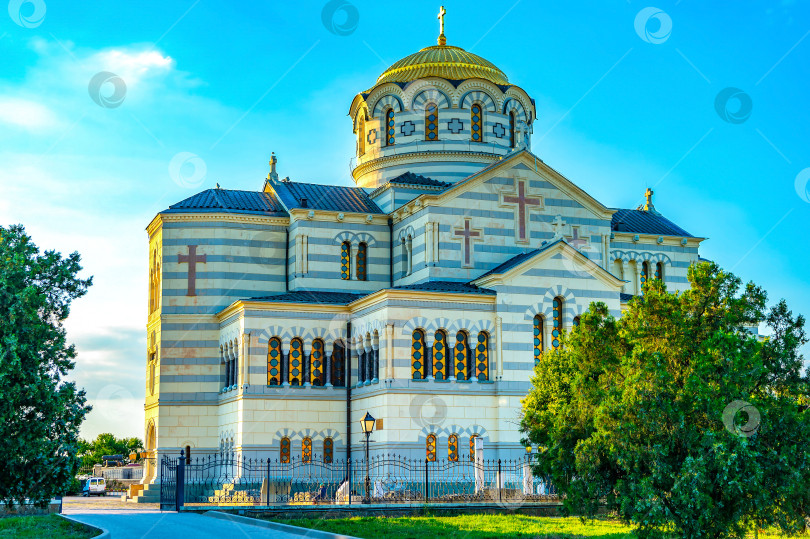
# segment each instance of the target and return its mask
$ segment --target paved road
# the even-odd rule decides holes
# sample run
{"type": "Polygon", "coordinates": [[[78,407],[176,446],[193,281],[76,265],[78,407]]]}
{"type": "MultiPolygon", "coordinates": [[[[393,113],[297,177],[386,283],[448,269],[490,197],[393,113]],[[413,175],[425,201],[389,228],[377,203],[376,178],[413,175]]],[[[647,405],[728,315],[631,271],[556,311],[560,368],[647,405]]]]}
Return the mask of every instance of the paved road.
{"type": "Polygon", "coordinates": [[[236,539],[244,537],[263,539],[300,539],[302,535],[294,535],[274,530],[231,522],[191,513],[160,512],[155,505],[126,503],[114,498],[96,498],[66,497],[63,502],[63,513],[84,523],[109,530],[113,539],[182,539],[186,538],[203,539],[220,539],[227,538],[236,539]]]}

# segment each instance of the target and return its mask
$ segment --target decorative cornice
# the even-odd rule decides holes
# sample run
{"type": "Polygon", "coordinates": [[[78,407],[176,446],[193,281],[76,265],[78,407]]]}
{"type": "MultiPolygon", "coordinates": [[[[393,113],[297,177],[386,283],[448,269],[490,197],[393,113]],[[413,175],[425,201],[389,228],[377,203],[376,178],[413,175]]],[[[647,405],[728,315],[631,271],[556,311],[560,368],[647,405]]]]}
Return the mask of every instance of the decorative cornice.
{"type": "Polygon", "coordinates": [[[375,158],[360,164],[352,170],[352,175],[355,181],[361,176],[373,171],[408,162],[458,161],[460,157],[469,161],[490,164],[501,158],[504,154],[489,152],[479,152],[444,150],[440,150],[434,151],[427,150],[422,151],[403,153],[394,155],[375,158]]]}
{"type": "Polygon", "coordinates": [[[645,234],[633,232],[617,231],[613,231],[613,238],[611,241],[611,250],[613,242],[622,242],[646,244],[661,245],[698,247],[702,241],[704,241],[708,238],[698,237],[688,237],[673,235],[645,234]],[[683,240],[686,240],[686,245],[682,245],[683,240]],[[638,240],[634,239],[638,235],[638,240]],[[659,240],[663,237],[663,241],[659,240]]]}
{"type": "Polygon", "coordinates": [[[222,212],[212,213],[201,213],[186,212],[182,213],[160,213],[151,221],[146,230],[150,236],[165,222],[201,222],[224,221],[241,223],[246,224],[259,224],[287,226],[290,222],[289,217],[264,216],[222,212]]]}

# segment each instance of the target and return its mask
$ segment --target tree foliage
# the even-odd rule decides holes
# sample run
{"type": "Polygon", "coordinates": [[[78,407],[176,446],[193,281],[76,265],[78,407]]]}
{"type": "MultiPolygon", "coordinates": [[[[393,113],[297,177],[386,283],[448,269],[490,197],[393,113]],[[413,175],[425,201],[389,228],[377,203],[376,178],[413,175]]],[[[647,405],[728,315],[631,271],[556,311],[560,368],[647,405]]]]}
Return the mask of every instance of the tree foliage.
{"type": "Polygon", "coordinates": [[[134,451],[143,450],[143,443],[138,437],[130,437],[118,438],[110,433],[102,433],[97,436],[94,441],[79,440],[78,454],[81,459],[81,466],[84,467],[93,465],[103,463],[102,457],[106,455],[123,455],[124,459],[128,461],[128,455],[134,451]]]}
{"type": "Polygon", "coordinates": [[[90,409],[86,404],[85,394],[72,382],[65,382],[64,377],[74,368],[75,348],[67,343],[63,322],[68,317],[71,301],[84,295],[92,280],[78,278],[80,257],[77,252],[65,257],[54,251],[40,252],[20,224],[6,228],[0,227],[0,396],[0,438],[3,442],[3,454],[0,460],[0,502],[11,504],[26,501],[43,505],[52,497],[65,491],[78,467],[77,451],[79,426],[90,409]]]}
{"type": "Polygon", "coordinates": [[[594,303],[566,339],[562,350],[545,352],[532,380],[533,389],[523,402],[522,428],[526,442],[539,445],[534,472],[549,477],[565,496],[566,511],[592,515],[604,503],[625,521],[636,525],[641,537],[657,537],[668,531],[683,537],[738,537],[753,526],[775,525],[787,532],[801,531],[810,512],[810,383],[798,349],[806,342],[803,316],[794,317],[783,300],[767,312],[765,291],[751,283],[743,287],[739,279],[710,262],[689,268],[690,290],[679,294],[669,293],[660,281],[651,279],[642,296],[631,300],[628,311],[617,321],[603,303],[594,303]],[[774,335],[762,341],[746,329],[764,322],[774,335]]]}

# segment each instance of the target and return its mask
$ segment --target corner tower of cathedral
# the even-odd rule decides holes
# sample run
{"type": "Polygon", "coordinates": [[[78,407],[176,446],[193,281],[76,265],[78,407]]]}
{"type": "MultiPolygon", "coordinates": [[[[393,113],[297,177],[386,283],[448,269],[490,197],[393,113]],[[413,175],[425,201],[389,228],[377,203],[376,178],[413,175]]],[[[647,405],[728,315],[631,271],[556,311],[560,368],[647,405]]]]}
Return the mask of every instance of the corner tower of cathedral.
{"type": "Polygon", "coordinates": [[[442,25],[437,45],[427,47],[396,62],[380,75],[371,88],[356,95],[351,104],[349,112],[357,144],[352,169],[356,185],[366,188],[376,188],[406,172],[410,172],[444,182],[454,183],[491,164],[515,149],[529,149],[533,122],[536,116],[534,102],[523,89],[509,82],[507,75],[492,63],[459,47],[446,44],[442,10],[440,14],[442,25]]]}

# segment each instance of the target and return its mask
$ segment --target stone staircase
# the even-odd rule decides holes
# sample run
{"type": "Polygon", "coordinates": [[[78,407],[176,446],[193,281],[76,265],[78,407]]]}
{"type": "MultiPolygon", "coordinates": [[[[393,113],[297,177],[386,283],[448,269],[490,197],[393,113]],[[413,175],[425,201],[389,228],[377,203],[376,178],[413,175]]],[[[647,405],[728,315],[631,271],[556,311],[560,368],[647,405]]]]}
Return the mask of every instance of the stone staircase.
{"type": "Polygon", "coordinates": [[[160,484],[146,484],[141,492],[127,500],[129,503],[160,503],[160,484]]]}
{"type": "Polygon", "coordinates": [[[221,505],[252,505],[259,502],[261,498],[260,492],[248,485],[236,485],[233,483],[224,483],[221,489],[215,490],[213,495],[208,497],[209,503],[213,503],[221,505]]]}

